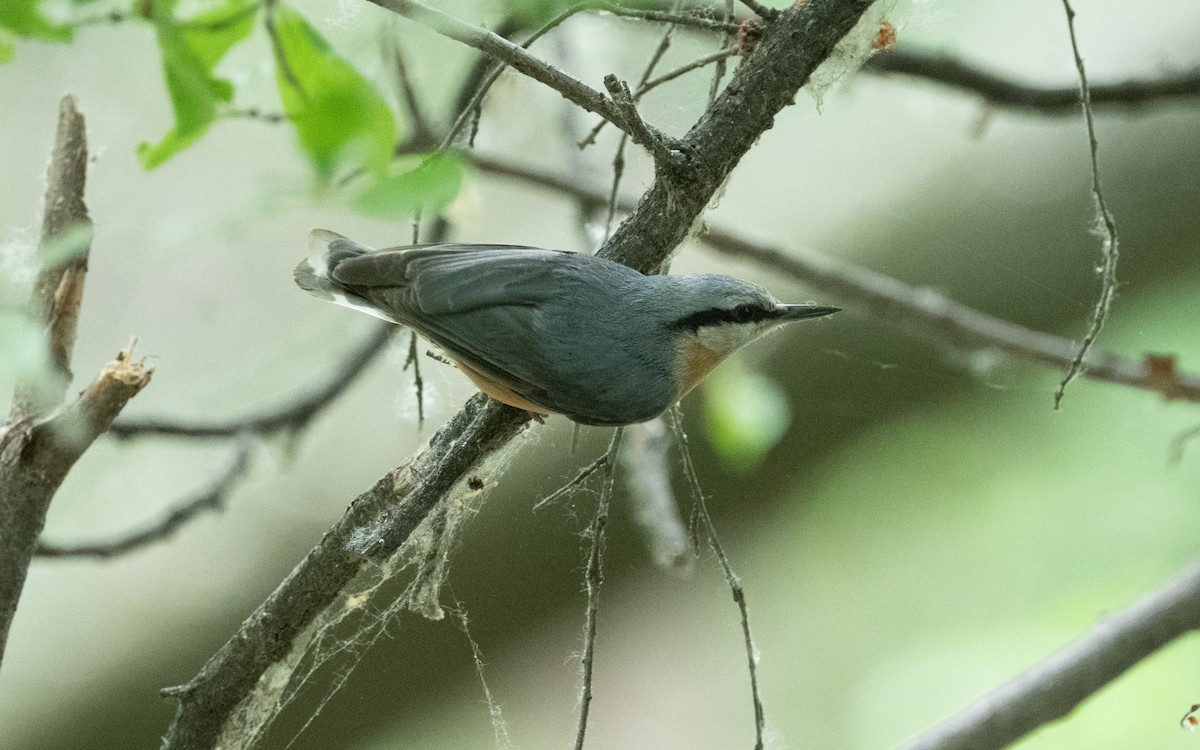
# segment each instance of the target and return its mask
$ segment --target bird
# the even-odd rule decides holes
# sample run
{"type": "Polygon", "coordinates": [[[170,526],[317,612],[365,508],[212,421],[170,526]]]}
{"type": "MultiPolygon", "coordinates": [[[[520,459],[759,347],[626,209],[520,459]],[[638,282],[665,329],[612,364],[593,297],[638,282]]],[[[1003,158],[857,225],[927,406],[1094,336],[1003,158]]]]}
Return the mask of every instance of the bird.
{"type": "Polygon", "coordinates": [[[309,233],[312,256],[295,266],[295,283],[312,295],[412,329],[439,347],[480,390],[502,403],[542,416],[560,414],[583,425],[620,426],[653,420],[679,401],[731,353],[790,322],[830,315],[841,308],[814,304],[782,304],[760,286],[724,275],[645,275],[619,263],[588,254],[513,245],[471,244],[427,244],[376,250],[329,230],[317,229],[309,233]]]}

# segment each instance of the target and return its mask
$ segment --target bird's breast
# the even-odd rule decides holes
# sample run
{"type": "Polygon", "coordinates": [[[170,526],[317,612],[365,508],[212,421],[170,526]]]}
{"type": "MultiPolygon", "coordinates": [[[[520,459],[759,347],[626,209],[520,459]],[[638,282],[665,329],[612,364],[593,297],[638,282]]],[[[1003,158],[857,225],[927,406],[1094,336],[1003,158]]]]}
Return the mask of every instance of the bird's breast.
{"type": "Polygon", "coordinates": [[[694,339],[687,339],[679,346],[676,370],[679,375],[679,391],[678,398],[683,398],[717,366],[726,356],[704,346],[694,339]]]}

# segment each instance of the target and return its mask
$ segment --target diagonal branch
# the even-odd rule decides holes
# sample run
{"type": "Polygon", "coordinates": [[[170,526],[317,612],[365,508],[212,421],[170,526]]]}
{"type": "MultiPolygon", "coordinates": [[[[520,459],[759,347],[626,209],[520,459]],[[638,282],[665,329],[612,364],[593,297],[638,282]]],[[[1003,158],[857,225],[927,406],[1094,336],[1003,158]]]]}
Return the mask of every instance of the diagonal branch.
{"type": "Polygon", "coordinates": [[[300,430],[320,414],[324,408],[341,395],[358,376],[373,362],[397,329],[392,324],[379,324],[370,334],[333,367],[320,384],[306,394],[290,398],[281,405],[232,419],[202,422],[166,417],[154,417],[122,419],[113,424],[110,432],[120,439],[155,435],[195,438],[229,438],[245,433],[267,436],[281,431],[300,430]]]}
{"type": "Polygon", "coordinates": [[[415,0],[368,0],[373,3],[425,26],[438,33],[474,48],[556,91],[569,100],[586,110],[604,117],[620,127],[624,121],[609,98],[570,75],[534,56],[520,46],[484,28],[470,25],[415,0]]]}
{"type": "MultiPolygon", "coordinates": [[[[1079,112],[1079,88],[1075,86],[1052,87],[1023,83],[978,67],[952,56],[898,48],[869,58],[863,70],[884,75],[901,75],[924,79],[978,95],[993,106],[1014,109],[1025,109],[1049,116],[1074,116],[1079,112]]],[[[1097,107],[1141,107],[1165,102],[1200,98],[1200,66],[1176,74],[1154,79],[1132,79],[1125,82],[1090,85],[1091,102],[1097,107]]]]}
{"type": "MultiPolygon", "coordinates": [[[[913,287],[890,277],[814,254],[789,254],[745,240],[731,233],[711,229],[704,241],[723,253],[751,259],[828,292],[847,305],[854,304],[881,320],[896,321],[933,339],[969,350],[998,350],[1025,360],[1057,368],[1067,367],[1076,354],[1076,346],[1071,340],[1026,328],[971,308],[931,290],[913,287]]],[[[1104,352],[1092,352],[1085,358],[1082,376],[1094,380],[1124,385],[1158,393],[1165,398],[1200,403],[1200,376],[1174,371],[1165,374],[1150,356],[1143,362],[1104,352]]]]}
{"type": "MultiPolygon", "coordinates": [[[[447,492],[470,471],[520,433],[529,415],[477,395],[407,464],[387,474],[357,498],[331,530],[187,685],[168,691],[181,702],[164,740],[164,748],[209,748],[236,739],[235,712],[257,697],[265,702],[277,700],[276,684],[288,682],[282,662],[298,646],[297,640],[320,613],[338,604],[341,590],[369,560],[385,558],[398,548],[447,492]],[[259,681],[274,666],[271,681],[259,681]]],[[[868,0],[810,0],[791,6],[766,26],[762,40],[685,139],[692,166],[687,180],[656,181],[634,212],[603,247],[600,254],[644,271],[659,266],[687,234],[736,165],[821,63],[871,4],[868,0]]],[[[454,20],[451,28],[484,51],[507,56],[517,69],[528,68],[529,55],[511,56],[512,44],[454,20]]],[[[402,9],[437,22],[448,17],[406,0],[378,0],[385,8],[402,9]]]]}
{"type": "MultiPolygon", "coordinates": [[[[826,292],[848,306],[853,305],[880,320],[897,323],[932,340],[968,350],[998,350],[1022,360],[1059,369],[1067,367],[1075,356],[1076,346],[1072,340],[1030,329],[969,307],[932,290],[914,287],[888,276],[810,252],[784,252],[711,225],[701,240],[720,252],[752,260],[826,292]]],[[[1106,352],[1093,352],[1085,358],[1082,378],[1132,387],[1157,393],[1167,399],[1200,403],[1200,375],[1177,370],[1172,356],[1148,355],[1141,361],[1106,352]]],[[[470,162],[486,173],[504,176],[561,193],[591,207],[603,206],[608,199],[603,193],[565,178],[550,175],[474,152],[470,162]]],[[[627,201],[619,205],[629,211],[634,205],[627,201]]]]}
{"type": "Polygon", "coordinates": [[[901,750],[991,750],[1005,747],[1044,725],[1064,717],[1085,700],[1133,666],[1179,637],[1200,628],[1200,567],[1193,566],[1172,583],[1140,600],[1123,612],[1107,617],[1081,638],[977,701],[959,713],[904,746],[901,750]]]}

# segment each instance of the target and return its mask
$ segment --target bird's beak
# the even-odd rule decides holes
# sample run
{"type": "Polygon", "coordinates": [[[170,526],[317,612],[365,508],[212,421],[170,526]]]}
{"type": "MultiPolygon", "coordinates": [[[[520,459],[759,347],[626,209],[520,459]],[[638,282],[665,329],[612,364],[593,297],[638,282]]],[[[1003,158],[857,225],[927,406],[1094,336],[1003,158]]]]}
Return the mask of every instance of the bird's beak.
{"type": "Polygon", "coordinates": [[[804,319],[826,316],[841,311],[842,307],[824,306],[812,304],[784,304],[778,306],[779,316],[776,320],[781,323],[786,323],[804,319]]]}

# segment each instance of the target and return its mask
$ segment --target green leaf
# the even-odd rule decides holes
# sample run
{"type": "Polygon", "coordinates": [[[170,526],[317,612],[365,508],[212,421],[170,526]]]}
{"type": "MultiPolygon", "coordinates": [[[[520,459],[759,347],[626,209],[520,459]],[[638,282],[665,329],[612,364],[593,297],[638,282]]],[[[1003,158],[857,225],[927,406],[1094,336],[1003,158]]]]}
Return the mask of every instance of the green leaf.
{"type": "Polygon", "coordinates": [[[505,0],[502,4],[505,11],[504,15],[520,22],[524,27],[535,28],[543,25],[570,7],[576,4],[575,0],[505,0]]]}
{"type": "Polygon", "coordinates": [[[301,146],[312,162],[320,184],[328,185],[339,170],[365,170],[378,177],[386,175],[397,138],[397,124],[385,100],[373,86],[347,62],[336,54],[322,37],[295,11],[277,5],[274,17],[277,44],[276,55],[276,79],[285,111],[295,126],[301,146]]]}
{"type": "Polygon", "coordinates": [[[138,155],[146,169],[153,169],[193,143],[205,133],[217,117],[219,103],[232,101],[233,88],[229,81],[213,76],[214,68],[228,51],[252,32],[257,5],[249,0],[229,0],[221,7],[182,22],[157,14],[170,12],[174,2],[161,0],[152,6],[163,63],[164,77],[174,112],[175,125],[158,144],[143,143],[139,145],[138,155]]]}
{"type": "Polygon", "coordinates": [[[19,36],[57,42],[70,42],[73,38],[74,31],[71,26],[52,23],[40,11],[41,0],[0,0],[0,26],[19,36]]]}
{"type": "Polygon", "coordinates": [[[396,162],[393,166],[392,172],[367,187],[355,200],[355,206],[364,213],[383,218],[395,219],[421,212],[437,212],[450,203],[460,192],[464,170],[461,160],[453,156],[434,153],[423,158],[413,157],[396,162]]]}
{"type": "Polygon", "coordinates": [[[790,409],[786,396],[777,384],[770,378],[740,369],[734,363],[727,363],[707,379],[705,389],[705,422],[707,437],[722,461],[732,472],[748,472],[759,466],[767,454],[785,434],[791,418],[790,409]]]}
{"type": "Polygon", "coordinates": [[[0,27],[0,65],[10,62],[13,58],[15,53],[15,46],[13,41],[14,37],[11,33],[0,27]]]}

